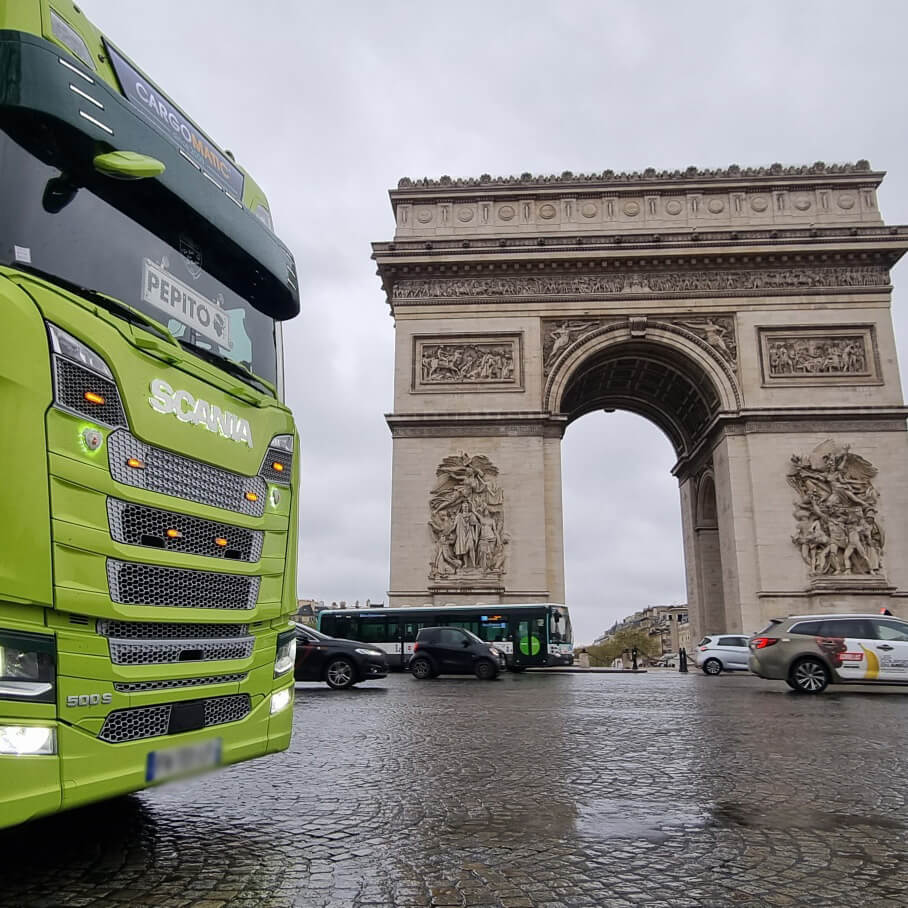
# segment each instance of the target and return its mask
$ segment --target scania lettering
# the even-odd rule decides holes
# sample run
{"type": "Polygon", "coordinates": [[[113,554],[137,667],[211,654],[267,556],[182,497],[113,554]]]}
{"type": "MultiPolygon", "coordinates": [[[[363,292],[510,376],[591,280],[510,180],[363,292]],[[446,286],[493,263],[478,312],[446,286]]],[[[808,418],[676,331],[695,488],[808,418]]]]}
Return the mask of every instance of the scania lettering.
{"type": "Polygon", "coordinates": [[[0,331],[6,342],[0,364],[0,402],[6,441],[0,448],[0,510],[6,529],[0,563],[0,827],[287,748],[291,734],[295,633],[287,620],[295,605],[299,438],[283,397],[281,323],[300,311],[294,258],[273,232],[268,201],[252,178],[68,0],[0,0],[0,331]]]}
{"type": "Polygon", "coordinates": [[[163,379],[154,379],[151,383],[151,395],[149,402],[153,409],[162,414],[173,413],[180,421],[202,426],[226,438],[245,443],[250,447],[254,447],[251,430],[248,421],[218,407],[203,399],[195,399],[188,391],[182,390],[174,391],[163,379]]]}

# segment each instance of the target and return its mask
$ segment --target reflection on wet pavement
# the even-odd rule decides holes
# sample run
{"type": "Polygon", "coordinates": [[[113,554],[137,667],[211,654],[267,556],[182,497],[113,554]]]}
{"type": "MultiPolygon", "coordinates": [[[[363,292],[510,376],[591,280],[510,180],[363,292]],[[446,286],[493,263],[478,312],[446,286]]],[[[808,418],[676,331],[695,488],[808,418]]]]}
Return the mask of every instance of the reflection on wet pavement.
{"type": "Polygon", "coordinates": [[[908,727],[903,720],[905,697],[843,691],[813,699],[789,695],[786,688],[749,677],[663,674],[554,676],[527,673],[486,683],[460,677],[420,683],[399,674],[345,693],[307,685],[299,686],[292,749],[284,754],[0,833],[0,905],[320,906],[462,906],[510,908],[612,906],[908,905],[905,786],[908,727]]]}

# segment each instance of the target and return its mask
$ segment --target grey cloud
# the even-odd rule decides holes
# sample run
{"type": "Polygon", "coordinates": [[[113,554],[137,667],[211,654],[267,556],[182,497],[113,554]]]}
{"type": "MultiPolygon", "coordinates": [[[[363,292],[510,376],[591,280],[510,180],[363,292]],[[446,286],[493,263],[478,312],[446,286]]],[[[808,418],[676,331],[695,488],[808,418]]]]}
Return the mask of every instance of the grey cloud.
{"type": "MultiPolygon", "coordinates": [[[[436,4],[402,0],[353,0],[331,4],[265,0],[251,8],[238,0],[159,0],[153,18],[121,0],[84,0],[85,11],[218,141],[233,149],[269,195],[279,232],[296,253],[306,299],[302,318],[286,326],[289,396],[303,436],[304,476],[300,594],[332,599],[383,598],[388,582],[388,535],[391,443],[381,415],[392,406],[393,326],[370,257],[369,241],[390,239],[394,226],[386,191],[402,176],[643,169],[869,159],[876,167],[892,169],[879,195],[888,222],[908,222],[904,42],[908,8],[881,0],[862,3],[773,0],[758,4],[576,2],[561,4],[514,0],[436,4]]],[[[597,414],[569,428],[564,447],[567,585],[580,640],[589,640],[613,619],[646,603],[685,598],[676,485],[668,472],[674,457],[668,444],[654,429],[597,414]]],[[[908,325],[900,310],[904,266],[895,270],[894,315],[902,361],[907,362],[908,325]]]]}

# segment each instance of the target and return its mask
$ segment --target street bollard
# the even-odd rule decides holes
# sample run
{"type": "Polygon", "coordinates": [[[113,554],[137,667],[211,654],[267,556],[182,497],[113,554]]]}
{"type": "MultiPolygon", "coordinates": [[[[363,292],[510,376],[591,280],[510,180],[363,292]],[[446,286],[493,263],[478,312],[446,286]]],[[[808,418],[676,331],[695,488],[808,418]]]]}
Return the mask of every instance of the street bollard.
{"type": "Polygon", "coordinates": [[[688,673],[687,656],[686,649],[682,647],[679,651],[679,673],[688,673]]]}

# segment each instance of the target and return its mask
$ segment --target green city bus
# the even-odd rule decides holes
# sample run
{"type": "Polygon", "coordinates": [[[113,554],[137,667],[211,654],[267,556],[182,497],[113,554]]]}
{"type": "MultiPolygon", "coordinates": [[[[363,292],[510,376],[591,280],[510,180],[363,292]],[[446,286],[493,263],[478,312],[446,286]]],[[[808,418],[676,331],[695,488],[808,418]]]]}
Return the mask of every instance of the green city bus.
{"type": "Polygon", "coordinates": [[[531,667],[569,665],[573,663],[572,631],[569,610],[565,605],[550,603],[398,608],[324,610],[318,614],[318,629],[329,636],[366,642],[385,651],[391,668],[404,668],[412,654],[418,631],[425,627],[445,626],[465,628],[505,652],[509,670],[518,671],[531,667]]]}
{"type": "Polygon", "coordinates": [[[5,528],[0,566],[0,827],[134,790],[186,773],[286,750],[291,736],[294,636],[287,619],[295,606],[299,442],[291,413],[283,402],[280,323],[300,311],[294,258],[273,233],[267,201],[255,182],[69,0],[0,0],[0,336],[0,407],[5,425],[0,455],[0,510],[5,528]]]}

